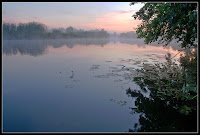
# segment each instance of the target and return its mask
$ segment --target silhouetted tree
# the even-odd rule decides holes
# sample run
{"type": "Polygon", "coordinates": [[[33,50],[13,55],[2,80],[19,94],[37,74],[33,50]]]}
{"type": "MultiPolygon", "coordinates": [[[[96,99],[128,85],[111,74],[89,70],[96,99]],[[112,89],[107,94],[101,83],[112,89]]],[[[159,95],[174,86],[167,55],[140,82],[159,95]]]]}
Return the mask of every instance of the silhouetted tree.
{"type": "Polygon", "coordinates": [[[35,22],[23,23],[21,23],[17,25],[9,23],[5,23],[4,21],[3,26],[3,38],[6,39],[32,39],[39,38],[43,37],[46,32],[47,28],[44,24],[39,23],[35,22]]]}

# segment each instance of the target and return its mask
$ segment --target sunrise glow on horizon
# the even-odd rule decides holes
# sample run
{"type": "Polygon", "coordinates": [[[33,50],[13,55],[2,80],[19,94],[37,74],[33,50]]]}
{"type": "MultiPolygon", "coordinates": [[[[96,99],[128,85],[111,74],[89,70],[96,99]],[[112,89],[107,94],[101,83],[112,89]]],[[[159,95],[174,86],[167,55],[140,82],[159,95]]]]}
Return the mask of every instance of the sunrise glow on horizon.
{"type": "Polygon", "coordinates": [[[14,23],[18,24],[19,23],[35,22],[39,22],[44,24],[48,26],[48,28],[66,28],[71,26],[77,29],[91,30],[94,29],[104,29],[109,32],[118,32],[135,31],[135,28],[140,24],[141,20],[135,20],[132,16],[135,12],[139,10],[144,4],[139,3],[132,6],[129,6],[130,2],[2,2],[2,18],[3,22],[14,23]]]}

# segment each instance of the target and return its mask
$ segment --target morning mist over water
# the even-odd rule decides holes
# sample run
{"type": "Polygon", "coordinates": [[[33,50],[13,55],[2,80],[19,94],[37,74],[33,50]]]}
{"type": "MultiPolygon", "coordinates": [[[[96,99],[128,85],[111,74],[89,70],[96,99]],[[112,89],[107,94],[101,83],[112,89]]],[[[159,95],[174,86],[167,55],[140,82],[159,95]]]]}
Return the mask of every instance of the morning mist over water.
{"type": "Polygon", "coordinates": [[[59,39],[49,40],[4,40],[3,45],[3,54],[4,62],[3,66],[4,74],[4,100],[5,106],[4,112],[5,127],[8,127],[7,131],[22,131],[27,132],[31,131],[42,132],[75,132],[117,132],[126,131],[128,126],[130,129],[134,123],[138,121],[138,115],[131,115],[131,109],[129,109],[133,104],[134,100],[128,97],[125,92],[129,87],[139,89],[135,83],[131,83],[132,77],[137,76],[135,69],[140,69],[143,63],[152,63],[164,61],[165,55],[169,52],[174,55],[178,52],[171,47],[167,48],[163,48],[162,46],[144,45],[142,40],[138,40],[124,39],[112,41],[108,39],[95,39],[87,38],[85,39],[69,39],[63,40],[59,39]],[[15,121],[22,121],[18,125],[9,123],[17,112],[20,114],[15,121]],[[32,122],[30,123],[20,119],[26,116],[26,120],[32,122]],[[17,106],[18,110],[9,110],[17,106]],[[10,107],[7,108],[7,103],[10,107]]]}
{"type": "MultiPolygon", "coordinates": [[[[3,85],[2,90],[3,97],[2,102],[3,133],[102,133],[153,132],[195,132],[197,128],[196,120],[197,120],[196,110],[197,90],[197,66],[196,62],[197,58],[196,49],[193,45],[191,48],[183,48],[184,40],[179,42],[176,38],[172,40],[167,44],[155,42],[145,43],[159,33],[162,33],[162,29],[156,33],[156,29],[150,29],[142,31],[153,36],[148,37],[138,38],[139,33],[136,33],[136,29],[142,21],[131,17],[142,8],[147,3],[137,3],[131,7],[129,2],[79,2],[75,3],[71,2],[48,3],[26,2],[3,2],[2,58],[3,85]]],[[[161,6],[166,6],[172,10],[170,4],[167,3],[163,4],[158,5],[148,5],[157,9],[166,9],[161,6]]],[[[166,37],[161,36],[156,40],[161,40],[166,37]]],[[[170,39],[170,35],[167,36],[166,43],[170,39]]],[[[194,5],[185,4],[185,7],[194,5]]]]}

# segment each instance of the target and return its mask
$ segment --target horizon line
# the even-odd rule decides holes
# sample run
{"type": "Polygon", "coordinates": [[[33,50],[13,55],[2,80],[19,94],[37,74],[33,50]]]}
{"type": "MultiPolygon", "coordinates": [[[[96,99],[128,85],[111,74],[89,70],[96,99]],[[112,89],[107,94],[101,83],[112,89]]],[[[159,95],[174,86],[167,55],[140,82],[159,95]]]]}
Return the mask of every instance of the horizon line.
{"type": "Polygon", "coordinates": [[[46,26],[48,30],[59,29],[66,29],[70,27],[72,27],[76,29],[77,30],[91,31],[92,30],[99,30],[103,29],[108,32],[111,33],[122,33],[131,32],[135,32],[136,34],[136,31],[132,30],[133,31],[129,30],[131,31],[125,31],[121,32],[119,31],[115,31],[107,30],[103,28],[97,28],[86,30],[83,28],[77,28],[71,25],[65,28],[66,27],[52,27],[47,25],[47,24],[40,22],[36,21],[24,22],[11,22],[7,21],[3,20],[5,21],[2,20],[2,24],[6,23],[18,25],[21,24],[36,23],[42,24],[46,26]]]}

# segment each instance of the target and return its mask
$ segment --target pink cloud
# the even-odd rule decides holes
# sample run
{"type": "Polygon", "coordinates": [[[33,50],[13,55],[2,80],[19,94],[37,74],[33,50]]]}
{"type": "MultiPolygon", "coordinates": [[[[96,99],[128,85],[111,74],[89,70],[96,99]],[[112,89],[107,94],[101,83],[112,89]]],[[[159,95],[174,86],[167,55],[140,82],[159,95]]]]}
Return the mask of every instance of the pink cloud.
{"type": "Polygon", "coordinates": [[[120,14],[116,12],[111,12],[113,13],[105,14],[104,16],[96,18],[94,22],[90,23],[87,24],[88,27],[92,28],[96,28],[100,29],[104,28],[105,30],[114,31],[122,32],[129,31],[135,31],[135,29],[141,22],[140,20],[136,20],[132,17],[132,13],[130,12],[125,13],[121,14],[120,14]]]}

